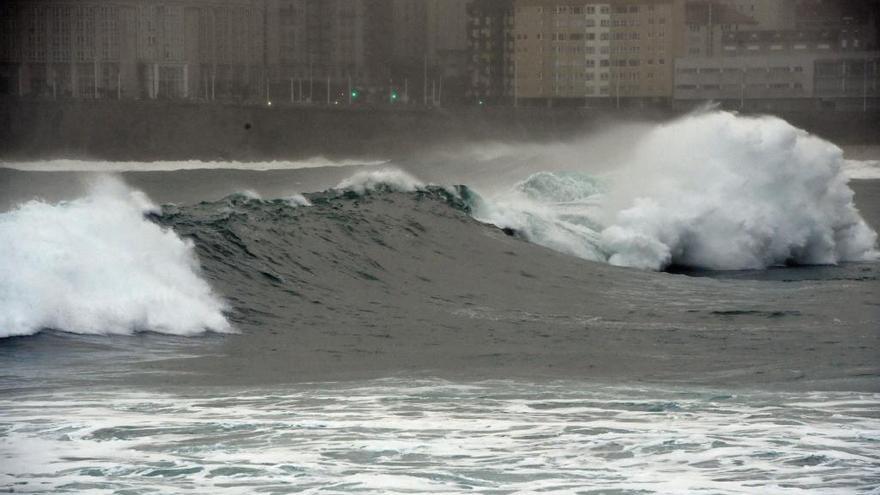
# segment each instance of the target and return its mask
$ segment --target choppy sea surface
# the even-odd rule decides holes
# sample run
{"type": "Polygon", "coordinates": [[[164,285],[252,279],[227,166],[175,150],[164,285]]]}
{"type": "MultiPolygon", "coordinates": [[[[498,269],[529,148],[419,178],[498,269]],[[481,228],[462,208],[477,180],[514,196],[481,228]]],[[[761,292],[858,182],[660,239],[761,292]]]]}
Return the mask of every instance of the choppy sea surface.
{"type": "Polygon", "coordinates": [[[574,382],[527,383],[516,381],[458,383],[436,380],[388,379],[368,382],[311,384],[267,390],[208,390],[179,393],[134,393],[120,390],[31,392],[0,399],[0,486],[18,493],[533,493],[641,494],[646,493],[877,493],[880,482],[880,393],[782,393],[614,386],[574,382]]]}
{"type": "Polygon", "coordinates": [[[880,217],[880,182],[874,180],[879,169],[874,159],[844,161],[841,150],[780,120],[713,113],[686,117],[622,142],[597,139],[544,146],[497,145],[391,164],[382,161],[234,163],[172,162],[142,164],[77,161],[0,164],[0,492],[35,493],[151,494],[156,493],[555,493],[586,494],[753,493],[880,494],[880,293],[876,228],[880,217]]]}

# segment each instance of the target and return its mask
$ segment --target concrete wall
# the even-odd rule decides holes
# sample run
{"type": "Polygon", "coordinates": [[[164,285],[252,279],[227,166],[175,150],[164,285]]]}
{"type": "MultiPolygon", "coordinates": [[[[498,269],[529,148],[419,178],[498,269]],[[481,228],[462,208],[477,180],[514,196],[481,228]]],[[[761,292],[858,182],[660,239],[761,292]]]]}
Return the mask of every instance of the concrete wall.
{"type": "MultiPolygon", "coordinates": [[[[314,107],[273,107],[117,101],[84,102],[74,101],[60,103],[11,99],[0,101],[0,160],[25,160],[59,158],[80,158],[114,160],[244,160],[301,159],[321,155],[333,158],[408,158],[431,146],[458,145],[469,142],[502,141],[510,142],[563,140],[585,133],[606,130],[618,121],[663,121],[692,109],[683,108],[678,112],[660,108],[622,111],[575,108],[467,108],[454,111],[434,110],[338,110],[314,107]]],[[[880,144],[880,113],[814,111],[783,113],[784,117],[800,126],[843,144],[880,144]]]]}

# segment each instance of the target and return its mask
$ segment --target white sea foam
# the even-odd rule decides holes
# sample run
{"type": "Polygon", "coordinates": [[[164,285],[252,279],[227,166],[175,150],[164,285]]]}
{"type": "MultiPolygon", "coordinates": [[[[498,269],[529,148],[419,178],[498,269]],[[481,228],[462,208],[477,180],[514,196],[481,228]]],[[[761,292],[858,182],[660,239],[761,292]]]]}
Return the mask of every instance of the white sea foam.
{"type": "Polygon", "coordinates": [[[292,206],[298,207],[301,206],[311,206],[312,204],[306,197],[299,193],[295,193],[282,198],[286,201],[292,206]]]}
{"type": "Polygon", "coordinates": [[[457,384],[436,380],[379,381],[263,390],[212,390],[183,395],[135,393],[128,391],[78,391],[48,395],[37,393],[0,398],[0,422],[5,428],[0,440],[0,489],[34,487],[53,493],[82,490],[87,487],[100,492],[242,493],[321,490],[372,493],[583,493],[592,489],[608,493],[719,494],[766,493],[828,494],[873,493],[880,475],[876,442],[880,427],[876,414],[880,395],[863,393],[794,393],[739,390],[734,394],[714,390],[605,387],[594,383],[548,382],[537,384],[511,381],[457,384]]]}
{"type": "Polygon", "coordinates": [[[129,189],[118,179],[103,177],[94,183],[88,196],[74,201],[56,204],[32,201],[0,215],[0,337],[32,334],[46,328],[85,334],[128,334],[140,330],[185,335],[197,334],[206,330],[229,331],[230,327],[222,313],[224,305],[199,274],[199,268],[191,243],[145,219],[144,213],[156,209],[143,194],[129,189]]]}
{"type": "Polygon", "coordinates": [[[660,269],[672,263],[712,269],[753,269],[791,262],[802,264],[826,264],[875,258],[876,235],[860,217],[853,203],[853,195],[842,169],[842,150],[775,117],[747,118],[721,111],[692,116],[658,128],[637,145],[636,159],[617,174],[605,205],[607,228],[602,232],[603,246],[610,254],[611,264],[660,269]]]}
{"type": "Polygon", "coordinates": [[[25,171],[64,172],[109,172],[144,171],[166,171],[212,169],[226,169],[264,171],[271,170],[288,170],[314,168],[334,167],[371,166],[388,163],[384,160],[332,160],[322,157],[317,157],[299,161],[265,161],[251,162],[229,161],[203,161],[195,160],[138,162],[132,161],[98,161],[65,159],[34,161],[0,161],[0,168],[7,168],[25,171]]]}
{"type": "MultiPolygon", "coordinates": [[[[624,164],[600,182],[583,174],[559,172],[536,174],[506,193],[494,196],[475,211],[478,218],[501,226],[515,228],[532,241],[571,254],[616,265],[659,270],[673,264],[712,269],[758,269],[786,263],[821,264],[877,259],[876,235],[861,218],[854,205],[840,149],[775,117],[747,118],[724,112],[712,112],[689,116],[640,135],[627,150],[624,164]]],[[[595,169],[593,164],[585,163],[584,170],[595,169]]]]}
{"type": "Polygon", "coordinates": [[[844,171],[849,178],[856,180],[865,180],[880,179],[880,160],[844,160],[844,171]]]}
{"type": "Polygon", "coordinates": [[[336,187],[336,189],[353,191],[358,194],[363,194],[381,187],[400,192],[413,192],[424,186],[422,182],[411,175],[398,169],[384,169],[365,171],[361,171],[342,181],[336,187]]]}

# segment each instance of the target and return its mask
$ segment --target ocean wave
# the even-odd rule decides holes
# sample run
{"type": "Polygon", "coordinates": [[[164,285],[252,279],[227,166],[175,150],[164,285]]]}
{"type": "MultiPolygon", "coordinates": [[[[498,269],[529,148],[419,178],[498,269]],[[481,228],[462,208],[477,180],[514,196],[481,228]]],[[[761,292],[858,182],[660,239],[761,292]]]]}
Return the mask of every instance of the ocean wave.
{"type": "Polygon", "coordinates": [[[402,192],[413,192],[423,187],[424,183],[411,175],[399,169],[387,168],[383,169],[359,172],[354,175],[340,182],[335,189],[352,191],[357,194],[361,194],[379,189],[402,192]]]}
{"type": "Polygon", "coordinates": [[[65,159],[34,161],[0,161],[0,168],[4,168],[35,172],[101,172],[112,173],[134,171],[167,171],[190,170],[221,169],[264,171],[275,170],[290,170],[314,168],[337,167],[373,166],[385,164],[387,160],[331,160],[324,157],[316,157],[305,160],[297,161],[260,161],[252,162],[230,161],[205,161],[195,160],[139,162],[133,161],[98,161],[65,159]]]}
{"type": "Polygon", "coordinates": [[[120,180],[104,177],[93,183],[89,196],[73,201],[56,204],[32,201],[0,216],[0,244],[4,247],[0,264],[0,337],[34,334],[46,328],[81,334],[129,334],[140,330],[183,335],[197,334],[209,329],[225,333],[232,329],[223,314],[224,304],[200,276],[199,265],[193,251],[193,244],[180,238],[171,229],[164,229],[144,217],[145,213],[155,214],[160,210],[142,194],[127,188],[120,180]]]}
{"type": "Polygon", "coordinates": [[[855,180],[873,180],[880,179],[880,161],[876,160],[845,160],[844,165],[844,171],[849,178],[855,180]]]}
{"type": "Polygon", "coordinates": [[[716,270],[760,269],[784,264],[830,264],[877,259],[876,235],[857,212],[839,148],[773,117],[748,118],[725,112],[711,112],[687,117],[659,127],[632,144],[632,158],[600,182],[586,174],[569,172],[537,173],[508,191],[488,198],[476,212],[478,219],[519,231],[530,241],[577,256],[621,266],[661,270],[673,265],[716,270]]]}

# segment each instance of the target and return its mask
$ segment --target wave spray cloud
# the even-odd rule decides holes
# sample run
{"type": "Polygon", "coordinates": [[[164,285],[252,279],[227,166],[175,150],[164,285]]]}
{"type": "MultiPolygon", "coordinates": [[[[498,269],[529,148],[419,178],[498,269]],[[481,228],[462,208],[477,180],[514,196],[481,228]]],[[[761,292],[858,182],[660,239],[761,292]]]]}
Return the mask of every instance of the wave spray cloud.
{"type": "MultiPolygon", "coordinates": [[[[537,173],[476,209],[476,217],[500,226],[515,228],[531,241],[575,256],[620,266],[659,270],[674,266],[721,270],[761,269],[785,264],[808,265],[877,260],[876,233],[866,224],[855,207],[840,148],[774,117],[745,118],[728,112],[709,112],[692,115],[635,136],[620,167],[602,178],[579,171],[537,173]]],[[[590,148],[585,145],[582,156],[590,156],[590,148]]],[[[596,164],[583,163],[584,172],[596,164]]]]}
{"type": "Polygon", "coordinates": [[[184,335],[198,334],[206,330],[229,331],[230,326],[223,314],[224,304],[201,277],[192,243],[145,219],[144,214],[156,209],[143,194],[127,188],[120,180],[104,177],[94,183],[87,197],[54,205],[34,200],[0,216],[0,244],[4,247],[0,263],[0,337],[34,334],[45,328],[83,334],[129,334],[139,330],[184,335]]]}

